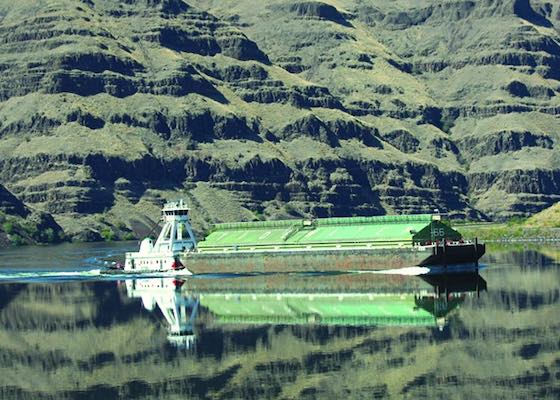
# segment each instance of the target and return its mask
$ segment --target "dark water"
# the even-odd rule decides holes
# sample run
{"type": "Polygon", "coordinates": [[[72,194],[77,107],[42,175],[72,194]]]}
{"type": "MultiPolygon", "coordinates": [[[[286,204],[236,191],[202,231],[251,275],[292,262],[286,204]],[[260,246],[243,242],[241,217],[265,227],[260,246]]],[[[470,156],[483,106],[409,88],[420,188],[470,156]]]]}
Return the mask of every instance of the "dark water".
{"type": "Polygon", "coordinates": [[[419,276],[366,274],[286,275],[231,277],[210,276],[184,279],[156,277],[123,281],[99,274],[105,266],[104,257],[123,253],[135,244],[99,244],[20,249],[0,252],[0,399],[157,399],[212,398],[353,399],[399,398],[416,399],[560,399],[560,283],[559,250],[554,248],[527,249],[519,248],[490,249],[479,273],[464,271],[452,274],[419,276]]]}

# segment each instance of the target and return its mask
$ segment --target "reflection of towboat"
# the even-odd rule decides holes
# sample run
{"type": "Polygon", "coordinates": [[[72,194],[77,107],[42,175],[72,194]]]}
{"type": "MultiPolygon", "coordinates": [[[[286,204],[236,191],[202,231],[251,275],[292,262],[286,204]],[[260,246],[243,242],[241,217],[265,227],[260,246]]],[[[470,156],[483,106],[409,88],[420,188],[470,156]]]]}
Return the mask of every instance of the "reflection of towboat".
{"type": "Polygon", "coordinates": [[[190,348],[194,342],[195,338],[194,331],[194,321],[196,317],[198,308],[198,299],[184,295],[180,292],[183,281],[170,278],[151,278],[153,279],[133,280],[126,280],[127,293],[129,297],[138,297],[142,299],[143,307],[152,312],[157,306],[166,320],[168,325],[168,341],[175,346],[183,348],[190,348]]]}
{"type": "Polygon", "coordinates": [[[218,279],[211,279],[207,290],[197,290],[190,286],[190,280],[179,283],[171,278],[147,279],[127,282],[128,295],[132,297],[141,297],[145,308],[152,311],[157,305],[168,322],[169,330],[168,340],[188,348],[194,340],[194,321],[199,309],[212,317],[213,324],[252,324],[364,326],[422,326],[443,328],[449,314],[463,303],[467,297],[486,289],[486,283],[477,272],[460,274],[440,275],[427,278],[408,277],[408,285],[394,284],[390,276],[379,276],[385,283],[377,279],[371,283],[384,289],[366,289],[349,286],[343,291],[339,289],[341,282],[320,280],[319,285],[324,289],[315,291],[299,291],[289,283],[284,290],[267,291],[255,290],[255,285],[251,280],[259,277],[242,278],[235,291],[211,290],[212,284],[216,289],[221,286],[218,279]],[[250,288],[252,292],[243,291],[244,286],[250,288]],[[332,285],[332,293],[326,285],[332,285]]]}
{"type": "Polygon", "coordinates": [[[189,209],[180,201],[164,205],[162,218],[165,223],[156,242],[148,238],[143,240],[138,252],[126,254],[125,271],[164,271],[182,267],[185,262],[190,273],[322,271],[329,270],[372,270],[416,266],[466,264],[477,267],[479,258],[485,253],[485,246],[475,241],[464,240],[461,234],[442,221],[442,215],[418,215],[336,218],[217,224],[204,241],[197,243],[188,218],[189,209]]]}

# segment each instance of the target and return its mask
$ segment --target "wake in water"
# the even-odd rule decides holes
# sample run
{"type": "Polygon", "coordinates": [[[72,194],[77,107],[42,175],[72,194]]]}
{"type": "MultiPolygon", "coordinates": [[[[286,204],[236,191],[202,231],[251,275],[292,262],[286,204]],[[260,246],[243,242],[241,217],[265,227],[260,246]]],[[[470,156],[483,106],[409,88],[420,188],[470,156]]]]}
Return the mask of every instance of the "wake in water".
{"type": "Polygon", "coordinates": [[[31,271],[27,270],[23,271],[2,271],[0,274],[0,281],[18,282],[27,281],[33,282],[54,281],[81,280],[87,280],[101,276],[101,269],[91,269],[93,270],[71,271],[31,271]]]}
{"type": "MultiPolygon", "coordinates": [[[[104,273],[102,268],[95,269],[71,271],[36,271],[24,270],[26,271],[6,270],[0,272],[0,282],[46,282],[69,281],[110,281],[134,279],[163,278],[175,278],[212,279],[229,278],[268,275],[283,275],[282,273],[224,274],[221,273],[192,275],[187,271],[180,271],[125,273],[112,272],[111,274],[104,273]]],[[[295,272],[289,272],[290,275],[315,276],[346,274],[365,274],[388,275],[414,276],[453,273],[468,272],[472,271],[473,267],[465,268],[463,267],[455,268],[439,266],[429,267],[424,267],[417,266],[394,269],[382,270],[361,270],[333,272],[327,272],[323,273],[319,272],[312,273],[304,272],[299,273],[295,272]]],[[[482,264],[479,269],[486,268],[482,264]]]]}
{"type": "Polygon", "coordinates": [[[426,267],[420,267],[417,266],[413,267],[407,267],[403,268],[393,269],[374,271],[352,271],[357,273],[364,274],[368,273],[371,274],[386,274],[395,275],[416,276],[426,274],[430,272],[430,269],[426,267]]]}
{"type": "MultiPolygon", "coordinates": [[[[0,272],[0,282],[4,281],[9,282],[45,282],[68,281],[87,281],[98,280],[109,281],[131,279],[164,278],[169,277],[185,278],[190,277],[194,279],[215,279],[267,275],[282,275],[282,273],[224,274],[221,273],[192,275],[187,271],[146,272],[132,273],[121,273],[113,271],[109,274],[103,272],[104,268],[94,268],[96,269],[68,271],[6,270],[0,272]]],[[[406,268],[376,271],[343,271],[334,274],[379,274],[402,275],[415,276],[429,273],[431,269],[423,267],[411,267],[406,268]]],[[[304,272],[300,273],[294,272],[288,272],[291,274],[313,277],[311,276],[333,275],[332,272],[321,273],[317,272],[312,274],[304,272]]]]}
{"type": "MultiPolygon", "coordinates": [[[[471,264],[456,264],[447,266],[437,265],[426,267],[417,266],[394,269],[371,271],[352,271],[361,274],[382,274],[397,275],[414,276],[425,275],[462,273],[469,272],[473,272],[477,270],[477,268],[471,264]]],[[[486,265],[480,264],[478,270],[486,269],[486,265]]]]}
{"type": "Polygon", "coordinates": [[[107,259],[122,257],[132,246],[128,243],[107,243],[97,244],[82,243],[78,244],[64,244],[53,246],[26,246],[25,248],[9,249],[0,252],[0,282],[43,282],[66,281],[82,281],[102,279],[103,271],[114,264],[107,259]]]}
{"type": "Polygon", "coordinates": [[[0,274],[0,282],[49,282],[72,281],[98,281],[96,280],[110,281],[130,279],[134,279],[178,277],[184,278],[190,276],[189,272],[176,271],[158,272],[144,272],[135,274],[131,273],[115,273],[109,274],[103,273],[103,269],[90,269],[92,270],[68,271],[2,271],[0,274]]]}

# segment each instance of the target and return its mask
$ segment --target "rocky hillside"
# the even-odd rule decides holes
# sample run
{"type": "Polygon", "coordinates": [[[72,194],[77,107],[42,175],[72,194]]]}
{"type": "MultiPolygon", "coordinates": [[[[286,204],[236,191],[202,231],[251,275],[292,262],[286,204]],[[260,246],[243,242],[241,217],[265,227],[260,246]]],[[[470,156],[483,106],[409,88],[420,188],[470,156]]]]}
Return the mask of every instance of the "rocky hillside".
{"type": "Polygon", "coordinates": [[[211,222],[285,217],[301,215],[330,216],[423,212],[438,208],[456,216],[497,219],[536,212],[560,199],[560,161],[556,148],[560,124],[560,7],[554,2],[520,0],[466,1],[319,1],[127,0],[0,1],[0,183],[29,208],[51,214],[70,236],[86,239],[144,234],[152,227],[163,199],[183,197],[191,204],[197,232],[205,231],[211,222]]]}
{"type": "Polygon", "coordinates": [[[0,184],[0,248],[12,244],[23,244],[54,243],[62,241],[65,237],[62,228],[55,221],[52,216],[44,212],[31,210],[27,207],[0,184]]]}

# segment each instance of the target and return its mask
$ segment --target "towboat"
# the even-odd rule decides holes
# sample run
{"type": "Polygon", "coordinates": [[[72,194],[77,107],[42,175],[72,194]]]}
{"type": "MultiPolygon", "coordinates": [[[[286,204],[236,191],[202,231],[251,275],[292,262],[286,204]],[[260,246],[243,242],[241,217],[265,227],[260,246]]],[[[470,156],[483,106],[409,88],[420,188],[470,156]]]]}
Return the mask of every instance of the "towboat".
{"type": "Polygon", "coordinates": [[[181,255],[186,253],[195,251],[197,245],[188,216],[189,209],[182,200],[175,202],[170,202],[165,204],[162,210],[162,215],[161,219],[164,224],[155,244],[151,238],[146,238],[141,241],[139,251],[126,253],[125,258],[124,272],[151,272],[182,271],[182,274],[190,274],[190,271],[186,270],[180,259],[181,255]]]}

